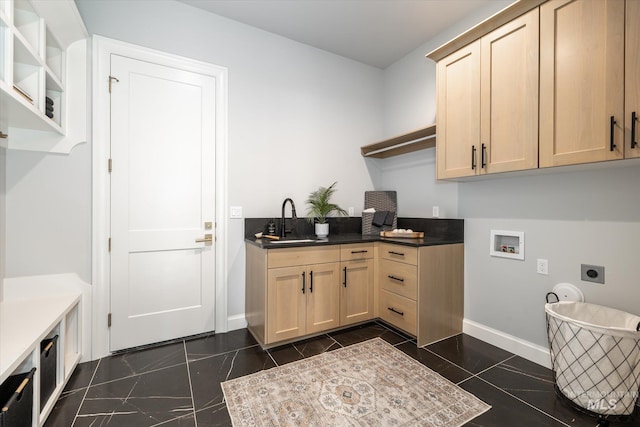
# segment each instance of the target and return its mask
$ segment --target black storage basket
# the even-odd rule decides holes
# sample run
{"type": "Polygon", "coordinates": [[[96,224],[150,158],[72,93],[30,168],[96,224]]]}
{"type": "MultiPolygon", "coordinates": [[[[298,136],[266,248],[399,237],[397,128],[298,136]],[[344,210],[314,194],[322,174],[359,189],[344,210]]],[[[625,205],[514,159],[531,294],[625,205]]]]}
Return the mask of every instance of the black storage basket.
{"type": "Polygon", "coordinates": [[[32,427],[33,402],[33,378],[36,368],[32,368],[31,371],[9,377],[0,387],[0,427],[32,427]]]}
{"type": "Polygon", "coordinates": [[[56,387],[57,371],[57,359],[58,335],[54,336],[55,337],[42,340],[40,346],[40,409],[42,410],[56,387]]]}

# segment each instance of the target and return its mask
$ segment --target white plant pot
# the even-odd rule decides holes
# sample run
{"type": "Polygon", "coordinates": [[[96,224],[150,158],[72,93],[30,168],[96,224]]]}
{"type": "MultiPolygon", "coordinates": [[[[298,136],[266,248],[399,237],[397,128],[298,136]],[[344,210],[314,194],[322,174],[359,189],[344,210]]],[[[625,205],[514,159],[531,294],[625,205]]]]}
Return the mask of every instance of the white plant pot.
{"type": "Polygon", "coordinates": [[[318,238],[322,239],[327,237],[329,233],[329,224],[327,223],[316,223],[315,226],[315,233],[318,238]]]}

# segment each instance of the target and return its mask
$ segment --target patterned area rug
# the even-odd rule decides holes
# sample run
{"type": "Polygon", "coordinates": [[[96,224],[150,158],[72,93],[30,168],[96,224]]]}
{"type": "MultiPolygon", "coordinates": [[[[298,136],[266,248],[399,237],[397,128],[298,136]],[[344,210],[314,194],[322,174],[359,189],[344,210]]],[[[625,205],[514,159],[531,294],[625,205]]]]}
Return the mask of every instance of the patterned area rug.
{"type": "Polygon", "coordinates": [[[403,353],[379,337],[368,341],[222,383],[222,387],[232,421],[234,426],[423,426],[457,427],[488,410],[490,406],[403,353]]]}

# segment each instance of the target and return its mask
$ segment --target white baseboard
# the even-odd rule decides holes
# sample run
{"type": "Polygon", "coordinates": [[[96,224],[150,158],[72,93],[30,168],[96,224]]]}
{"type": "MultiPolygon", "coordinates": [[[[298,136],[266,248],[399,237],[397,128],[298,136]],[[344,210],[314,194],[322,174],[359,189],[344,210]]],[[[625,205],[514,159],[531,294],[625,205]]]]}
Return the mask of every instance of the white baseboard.
{"type": "Polygon", "coordinates": [[[463,332],[469,335],[513,353],[517,355],[540,365],[551,368],[551,363],[549,349],[505,333],[465,318],[463,322],[463,332]]]}
{"type": "Polygon", "coordinates": [[[227,322],[227,331],[231,331],[246,328],[247,326],[247,322],[244,313],[242,314],[236,315],[228,317],[227,322]]]}

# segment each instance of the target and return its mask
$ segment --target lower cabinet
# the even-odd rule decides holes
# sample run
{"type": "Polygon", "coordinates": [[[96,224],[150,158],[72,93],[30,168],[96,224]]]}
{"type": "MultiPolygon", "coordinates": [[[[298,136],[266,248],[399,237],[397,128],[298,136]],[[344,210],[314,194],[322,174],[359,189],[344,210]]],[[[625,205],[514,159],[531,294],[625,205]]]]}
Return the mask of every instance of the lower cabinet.
{"type": "Polygon", "coordinates": [[[418,347],[462,332],[464,281],[464,255],[463,244],[440,245],[415,248],[388,244],[380,244],[378,266],[379,297],[378,308],[379,317],[388,323],[408,333],[417,337],[418,347]]]}
{"type": "Polygon", "coordinates": [[[374,244],[366,244],[360,245],[354,244],[352,245],[342,245],[340,269],[341,273],[340,318],[340,326],[363,322],[374,318],[374,244]]]}
{"type": "Polygon", "coordinates": [[[413,335],[417,334],[416,314],[417,310],[417,290],[418,280],[417,276],[418,254],[419,249],[388,244],[381,244],[379,250],[378,270],[379,282],[379,306],[378,310],[380,318],[393,325],[413,335]]]}
{"type": "Polygon", "coordinates": [[[246,244],[246,304],[245,313],[249,329],[263,347],[334,329],[343,326],[364,322],[378,317],[390,324],[416,337],[420,346],[461,332],[463,315],[463,244],[417,247],[378,242],[371,243],[293,248],[263,249],[251,244],[246,244]]]}
{"type": "Polygon", "coordinates": [[[267,342],[275,342],[294,338],[338,327],[340,314],[337,302],[340,296],[339,279],[339,262],[303,266],[268,269],[267,292],[267,342]]]}

